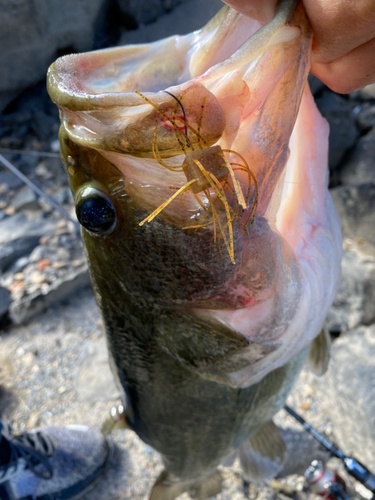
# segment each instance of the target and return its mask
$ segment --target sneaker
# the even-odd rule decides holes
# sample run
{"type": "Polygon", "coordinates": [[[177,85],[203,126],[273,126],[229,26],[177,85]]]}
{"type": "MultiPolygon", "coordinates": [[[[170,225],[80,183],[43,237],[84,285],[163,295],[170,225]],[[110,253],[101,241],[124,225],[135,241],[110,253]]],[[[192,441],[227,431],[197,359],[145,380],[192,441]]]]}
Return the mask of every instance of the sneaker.
{"type": "Polygon", "coordinates": [[[1,443],[8,448],[8,461],[0,466],[0,500],[75,500],[85,494],[95,483],[103,473],[108,462],[110,451],[109,441],[104,438],[102,434],[91,428],[84,426],[48,427],[27,432],[17,435],[13,434],[11,427],[7,423],[0,421],[0,436],[6,441],[1,443]]]}

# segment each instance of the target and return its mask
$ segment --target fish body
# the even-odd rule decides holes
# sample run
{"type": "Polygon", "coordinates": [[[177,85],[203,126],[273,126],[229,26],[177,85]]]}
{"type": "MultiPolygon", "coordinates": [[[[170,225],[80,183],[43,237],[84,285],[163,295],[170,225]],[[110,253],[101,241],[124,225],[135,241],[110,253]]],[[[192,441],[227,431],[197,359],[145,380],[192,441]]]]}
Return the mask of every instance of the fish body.
{"type": "MultiPolygon", "coordinates": [[[[76,204],[96,298],[103,317],[113,369],[126,397],[127,424],[147,443],[161,453],[166,468],[152,490],[150,499],[172,499],[188,489],[201,499],[218,492],[215,469],[238,450],[246,478],[266,478],[279,470],[283,452],[280,437],[270,422],[274,414],[281,409],[314,340],[320,332],[338,282],[341,253],[341,237],[338,219],[327,189],[327,125],[317,112],[307,85],[311,39],[310,27],[302,6],[282,0],[273,21],[264,27],[226,7],[205,28],[189,35],[172,37],[155,43],[63,57],[51,66],[48,77],[49,94],[59,107],[62,121],[60,132],[61,153],[76,204]]],[[[318,353],[309,359],[326,359],[327,337],[321,334],[318,353]]]]}

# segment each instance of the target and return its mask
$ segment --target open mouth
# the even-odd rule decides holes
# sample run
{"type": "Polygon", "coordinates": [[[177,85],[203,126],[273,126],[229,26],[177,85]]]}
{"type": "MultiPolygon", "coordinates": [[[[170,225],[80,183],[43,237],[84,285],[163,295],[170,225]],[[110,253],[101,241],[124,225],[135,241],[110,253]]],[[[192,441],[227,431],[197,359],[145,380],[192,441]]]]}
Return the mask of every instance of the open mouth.
{"type": "Polygon", "coordinates": [[[226,7],[202,30],[182,37],[172,37],[150,45],[130,46],[60,58],[49,70],[49,93],[62,111],[63,125],[70,139],[79,145],[97,150],[124,174],[126,192],[149,214],[138,223],[151,224],[155,217],[164,217],[184,230],[209,230],[221,254],[226,253],[235,265],[234,230],[247,237],[256,215],[264,216],[287,160],[289,140],[297,114],[308,66],[308,58],[294,57],[310,44],[310,33],[307,21],[298,9],[292,17],[295,2],[283,0],[272,22],[264,27],[226,7]]]}

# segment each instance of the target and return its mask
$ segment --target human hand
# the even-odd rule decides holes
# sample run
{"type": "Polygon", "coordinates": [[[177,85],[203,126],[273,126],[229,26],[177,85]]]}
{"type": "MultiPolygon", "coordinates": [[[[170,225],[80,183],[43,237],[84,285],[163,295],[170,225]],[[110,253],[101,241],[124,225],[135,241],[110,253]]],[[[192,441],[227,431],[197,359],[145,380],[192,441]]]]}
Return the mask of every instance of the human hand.
{"type": "MultiPolygon", "coordinates": [[[[311,72],[335,92],[342,93],[348,93],[375,82],[375,0],[303,0],[304,5],[314,33],[311,72]]],[[[278,0],[222,0],[243,14],[248,15],[262,22],[267,22],[271,20],[278,0]]]]}

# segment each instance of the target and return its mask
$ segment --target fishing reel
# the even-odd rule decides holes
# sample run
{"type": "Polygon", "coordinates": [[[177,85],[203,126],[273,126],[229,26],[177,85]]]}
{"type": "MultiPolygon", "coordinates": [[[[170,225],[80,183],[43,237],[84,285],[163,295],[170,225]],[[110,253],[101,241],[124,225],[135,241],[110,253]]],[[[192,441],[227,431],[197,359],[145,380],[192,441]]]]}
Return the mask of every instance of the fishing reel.
{"type": "MultiPolygon", "coordinates": [[[[350,475],[364,486],[370,495],[372,494],[371,500],[375,500],[375,475],[358,460],[356,458],[345,455],[338,447],[315,429],[293,410],[285,404],[284,409],[303,426],[306,431],[310,434],[335,457],[341,460],[346,470],[350,475]]],[[[349,498],[344,480],[336,473],[325,467],[321,461],[314,460],[305,472],[306,488],[320,496],[326,500],[345,500],[349,498]]]]}
{"type": "Polygon", "coordinates": [[[319,460],[314,460],[305,472],[305,489],[319,496],[324,500],[349,500],[346,485],[343,479],[334,471],[327,467],[319,460]]]}

